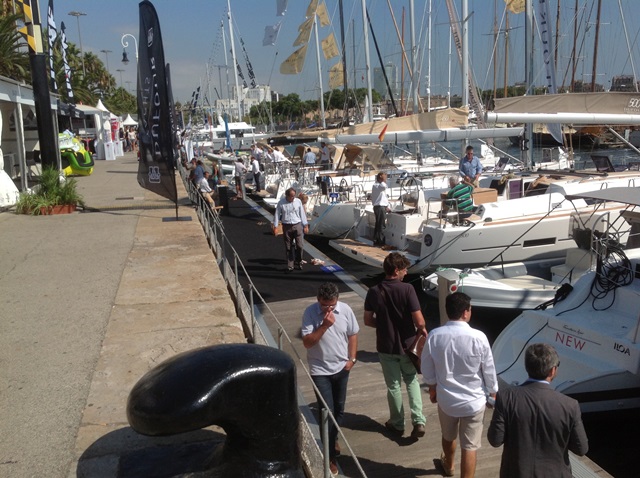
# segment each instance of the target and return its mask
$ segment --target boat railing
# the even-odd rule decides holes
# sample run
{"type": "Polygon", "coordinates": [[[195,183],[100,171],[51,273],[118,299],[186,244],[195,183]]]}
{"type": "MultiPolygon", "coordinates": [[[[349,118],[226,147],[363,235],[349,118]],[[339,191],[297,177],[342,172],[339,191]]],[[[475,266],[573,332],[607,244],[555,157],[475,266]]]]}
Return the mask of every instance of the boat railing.
{"type": "Polygon", "coordinates": [[[315,396],[321,403],[322,410],[320,423],[316,425],[315,415],[298,391],[300,416],[309,425],[300,427],[304,436],[303,443],[315,444],[305,448],[308,464],[312,469],[312,476],[330,476],[329,461],[328,439],[320,440],[318,434],[318,426],[320,435],[326,438],[328,434],[329,422],[333,423],[362,477],[367,476],[349,443],[311,377],[305,359],[300,356],[285,328],[255,286],[235,249],[227,237],[218,211],[210,206],[189,179],[185,169],[179,164],[179,172],[191,201],[196,207],[196,213],[202,226],[210,246],[235,305],[237,315],[243,323],[244,332],[248,342],[274,347],[290,354],[304,374],[304,379],[315,392],[315,396]],[[276,338],[271,334],[270,327],[276,331],[276,338]]]}

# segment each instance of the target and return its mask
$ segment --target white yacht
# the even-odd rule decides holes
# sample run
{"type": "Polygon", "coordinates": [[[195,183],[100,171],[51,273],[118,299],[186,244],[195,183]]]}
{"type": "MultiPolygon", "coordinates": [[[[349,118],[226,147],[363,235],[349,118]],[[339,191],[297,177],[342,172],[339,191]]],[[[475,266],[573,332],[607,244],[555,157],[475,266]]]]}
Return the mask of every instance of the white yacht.
{"type": "Polygon", "coordinates": [[[527,378],[522,357],[523,350],[531,343],[548,343],[557,350],[560,360],[557,377],[551,385],[557,390],[578,400],[583,412],[605,411],[640,407],[640,211],[640,192],[638,188],[621,187],[605,189],[567,196],[573,200],[618,202],[630,207],[620,213],[632,227],[625,250],[608,234],[594,244],[593,251],[597,258],[596,270],[585,274],[573,284],[573,289],[564,299],[546,310],[526,310],[502,331],[493,345],[493,354],[499,378],[511,385],[518,385],[527,378]]]}
{"type": "MultiPolygon", "coordinates": [[[[387,249],[400,251],[412,262],[410,272],[418,272],[443,266],[463,268],[484,266],[498,260],[506,263],[539,259],[562,258],[567,249],[575,246],[572,236],[573,227],[591,228],[604,216],[618,211],[624,206],[614,203],[590,203],[585,200],[565,201],[565,195],[596,189],[619,186],[640,186],[640,176],[636,171],[579,177],[566,174],[531,176],[506,176],[501,179],[484,178],[480,185],[489,183],[489,187],[477,188],[474,193],[474,214],[462,220],[455,212],[440,218],[441,199],[438,191],[423,191],[422,200],[413,212],[402,214],[389,213],[384,234],[387,249]]],[[[372,246],[375,221],[372,211],[364,210],[355,229],[355,239],[332,240],[329,245],[353,258],[374,266],[381,267],[380,255],[372,246]]]]}

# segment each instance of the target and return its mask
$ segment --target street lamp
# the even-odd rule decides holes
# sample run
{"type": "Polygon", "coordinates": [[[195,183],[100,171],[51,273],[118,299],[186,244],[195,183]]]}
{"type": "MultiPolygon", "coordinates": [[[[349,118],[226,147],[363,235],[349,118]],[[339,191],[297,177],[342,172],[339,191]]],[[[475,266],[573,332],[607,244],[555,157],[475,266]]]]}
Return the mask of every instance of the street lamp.
{"type": "Polygon", "coordinates": [[[83,69],[83,77],[86,76],[85,64],[84,59],[83,48],[82,43],[80,26],[79,17],[82,16],[86,16],[86,13],[77,11],[72,11],[68,13],[68,15],[76,17],[77,21],[79,37],[79,42],[80,46],[82,63],[83,69]]]}
{"type": "Polygon", "coordinates": [[[108,58],[108,54],[112,52],[113,51],[109,50],[104,49],[99,51],[105,54],[106,60],[107,72],[109,72],[109,65],[108,58]]]}
{"type": "Polygon", "coordinates": [[[138,61],[138,44],[137,40],[135,36],[131,34],[126,33],[122,35],[121,41],[122,46],[123,44],[123,56],[122,61],[125,65],[129,63],[129,58],[128,60],[126,49],[129,45],[129,44],[125,39],[126,36],[131,37],[134,41],[135,46],[135,50],[136,64],[138,61]]]}

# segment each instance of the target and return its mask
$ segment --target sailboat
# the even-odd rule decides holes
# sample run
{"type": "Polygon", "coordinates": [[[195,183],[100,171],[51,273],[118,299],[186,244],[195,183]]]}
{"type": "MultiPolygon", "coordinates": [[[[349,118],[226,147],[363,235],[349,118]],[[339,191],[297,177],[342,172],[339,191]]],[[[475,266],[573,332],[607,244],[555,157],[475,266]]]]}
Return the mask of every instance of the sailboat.
{"type": "Polygon", "coordinates": [[[640,278],[639,218],[640,198],[638,188],[624,188],[605,189],[568,196],[572,200],[595,201],[614,201],[629,206],[621,213],[632,229],[626,249],[622,249],[614,236],[608,234],[592,245],[597,258],[597,269],[584,275],[573,285],[573,289],[563,300],[544,310],[525,311],[502,331],[492,346],[498,376],[509,385],[519,385],[527,376],[521,354],[529,343],[546,343],[555,347],[562,365],[552,385],[556,390],[577,399],[583,412],[592,412],[636,408],[640,407],[640,278]]]}

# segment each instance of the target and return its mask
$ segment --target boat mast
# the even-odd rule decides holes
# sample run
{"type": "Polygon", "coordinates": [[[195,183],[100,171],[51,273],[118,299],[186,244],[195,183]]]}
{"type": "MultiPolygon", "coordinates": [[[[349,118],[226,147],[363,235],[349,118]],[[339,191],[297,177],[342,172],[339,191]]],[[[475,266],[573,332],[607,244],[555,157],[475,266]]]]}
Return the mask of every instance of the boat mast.
{"type": "MultiPolygon", "coordinates": [[[[401,90],[400,92],[401,104],[400,108],[403,116],[406,112],[404,93],[404,69],[405,63],[401,61],[401,90]]],[[[401,23],[401,36],[400,38],[402,51],[406,61],[406,55],[404,39],[404,25],[405,11],[403,6],[402,12],[401,23]]]]}
{"type": "Polygon", "coordinates": [[[634,89],[637,93],[639,91],[638,86],[637,77],[634,63],[632,50],[631,46],[629,42],[629,38],[626,25],[626,22],[624,18],[624,14],[620,0],[618,0],[618,3],[622,22],[626,41],[628,50],[629,57],[631,65],[633,76],[634,89]]]}
{"type": "Polygon", "coordinates": [[[468,59],[468,0],[462,0],[462,5],[461,14],[462,20],[460,25],[462,29],[461,35],[462,39],[461,45],[462,45],[461,51],[462,57],[461,64],[463,85],[462,92],[462,107],[469,107],[469,82],[468,59]]]}
{"type": "Polygon", "coordinates": [[[447,87],[448,85],[447,96],[447,107],[451,108],[451,82],[452,60],[451,62],[452,56],[452,51],[453,33],[450,25],[449,45],[448,56],[448,82],[447,87]]]}
{"type": "Polygon", "coordinates": [[[365,66],[367,77],[368,112],[369,117],[372,121],[373,117],[372,92],[371,82],[372,84],[369,51],[368,31],[368,27],[366,17],[366,0],[361,0],[362,11],[363,25],[363,31],[365,54],[365,66]]]}
{"type": "Polygon", "coordinates": [[[320,48],[318,32],[317,16],[315,11],[314,13],[314,25],[316,45],[318,74],[320,94],[321,117],[322,125],[323,129],[326,129],[326,124],[324,104],[324,97],[322,77],[321,63],[320,58],[320,48]]]}
{"type": "Polygon", "coordinates": [[[509,13],[507,10],[505,17],[505,32],[504,36],[505,44],[504,53],[505,57],[504,62],[504,98],[508,98],[508,65],[509,43],[509,13]]]}
{"type": "Polygon", "coordinates": [[[241,121],[244,115],[242,110],[241,95],[241,91],[239,87],[237,67],[237,62],[234,43],[233,29],[233,25],[231,12],[230,5],[230,0],[228,0],[228,14],[227,14],[232,57],[234,63],[233,67],[235,80],[236,94],[237,103],[238,109],[239,120],[237,121],[241,121]]]}
{"type": "Polygon", "coordinates": [[[419,103],[419,74],[417,70],[417,48],[415,38],[415,24],[414,20],[415,16],[414,7],[414,0],[410,0],[409,4],[410,6],[410,24],[411,46],[411,67],[412,73],[411,77],[412,85],[413,109],[413,114],[416,114],[420,112],[419,103]]]}
{"type": "MultiPolygon", "coordinates": [[[[525,1],[525,70],[526,94],[531,94],[533,83],[533,69],[534,65],[533,50],[533,37],[534,33],[533,24],[533,6],[531,1],[525,1]]],[[[524,142],[521,151],[521,159],[527,168],[533,166],[528,148],[533,146],[532,140],[533,134],[532,130],[533,124],[527,123],[524,130],[524,142]]]]}
{"type": "Polygon", "coordinates": [[[431,62],[432,40],[432,0],[429,0],[428,9],[428,48],[427,71],[427,111],[431,111],[431,62]]]}
{"type": "Polygon", "coordinates": [[[572,67],[571,84],[570,91],[573,92],[575,91],[575,75],[577,66],[576,63],[577,60],[576,55],[577,40],[578,32],[578,0],[575,0],[574,21],[574,28],[573,43],[571,59],[572,59],[572,67]]]}
{"type": "MultiPolygon", "coordinates": [[[[226,79],[226,91],[227,95],[226,97],[228,101],[231,97],[230,92],[229,69],[228,66],[228,62],[226,42],[226,34],[223,21],[221,20],[222,39],[225,65],[226,79]]],[[[222,89],[222,83],[221,85],[222,89]]]]}
{"type": "Polygon", "coordinates": [[[343,126],[348,124],[348,87],[347,72],[346,49],[346,41],[344,25],[343,4],[343,0],[339,0],[340,18],[341,38],[342,42],[341,49],[342,54],[343,74],[343,87],[345,102],[343,109],[343,126]]]}
{"type": "Polygon", "coordinates": [[[594,92],[596,91],[596,80],[597,60],[599,36],[602,0],[598,0],[597,15],[595,31],[594,48],[593,65],[592,70],[592,74],[591,91],[594,92]]]}

